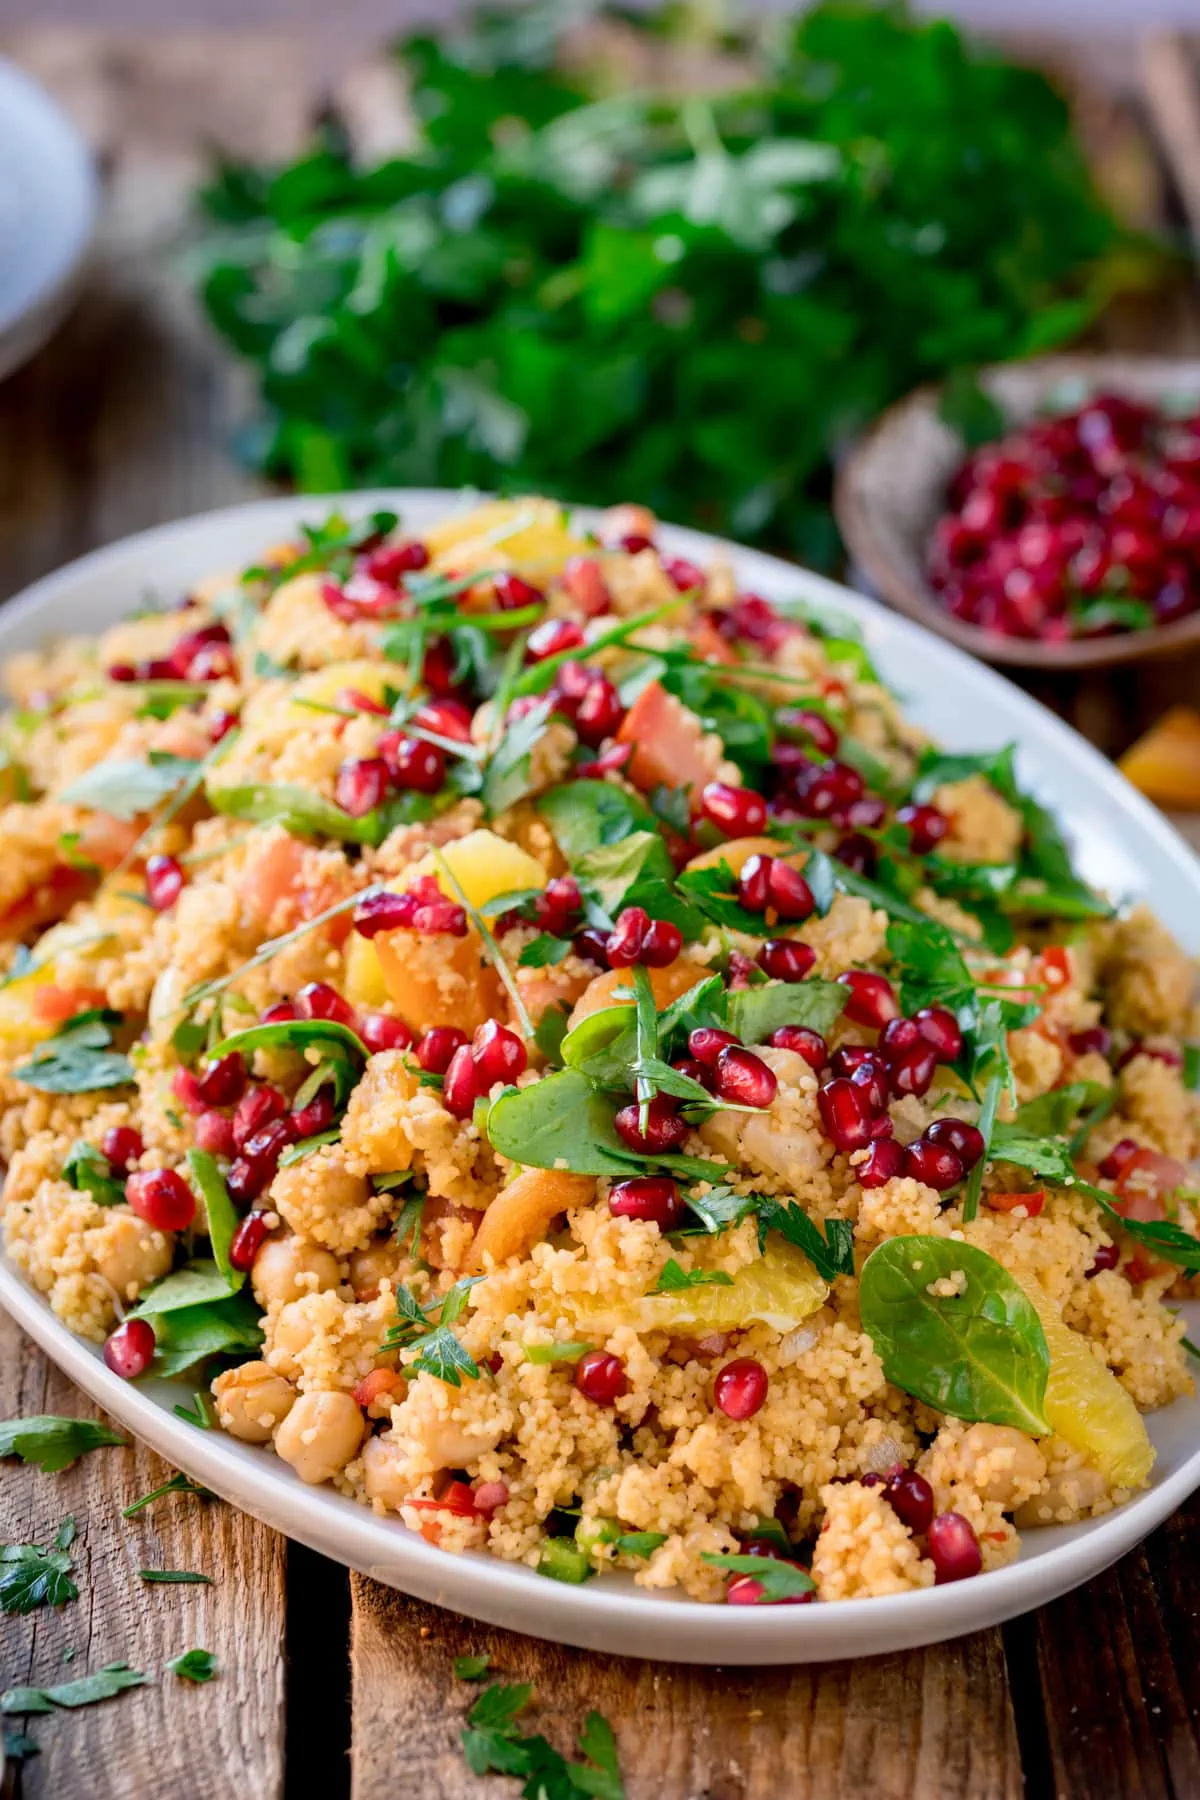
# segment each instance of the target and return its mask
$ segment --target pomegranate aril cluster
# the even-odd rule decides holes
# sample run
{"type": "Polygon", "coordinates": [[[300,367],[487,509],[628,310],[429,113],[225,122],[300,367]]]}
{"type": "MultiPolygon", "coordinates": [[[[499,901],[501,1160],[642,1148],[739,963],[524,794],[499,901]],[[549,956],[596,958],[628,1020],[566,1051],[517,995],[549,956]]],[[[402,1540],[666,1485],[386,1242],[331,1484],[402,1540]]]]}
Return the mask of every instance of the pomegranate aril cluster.
{"type": "Polygon", "coordinates": [[[968,456],[949,485],[950,510],[936,524],[928,552],[928,577],[949,612],[973,625],[1003,635],[1053,641],[1106,635],[1148,624],[1165,626],[1200,607],[1200,415],[1174,419],[1114,394],[1100,394],[1072,413],[1031,423],[968,456]]]}
{"type": "MultiPolygon", "coordinates": [[[[527,1053],[523,1039],[493,1018],[479,1027],[468,1045],[463,1034],[455,1033],[462,1040],[451,1052],[443,1074],[442,1101],[447,1111],[459,1119],[469,1118],[478,1099],[486,1095],[497,1082],[514,1083],[527,1066],[527,1053]]],[[[430,1066],[424,1058],[431,1054],[429,1041],[435,1034],[430,1031],[417,1045],[417,1059],[424,1068],[430,1066]]],[[[448,1038],[443,1038],[437,1046],[437,1061],[448,1046],[448,1038]]],[[[447,1032],[453,1028],[440,1028],[447,1032]]]]}
{"type": "MultiPolygon", "coordinates": [[[[617,732],[625,715],[616,687],[602,671],[579,662],[569,660],[558,667],[550,691],[553,711],[570,721],[581,742],[594,749],[617,732]]],[[[543,659],[554,652],[546,650],[542,653],[543,659]]]]}
{"type": "Polygon", "coordinates": [[[195,629],[181,636],[165,657],[155,658],[134,664],[113,664],[106,671],[109,679],[120,682],[136,682],[158,680],[182,680],[205,682],[237,674],[237,664],[228,627],[219,621],[195,629]]]}
{"type": "Polygon", "coordinates": [[[648,967],[665,967],[674,962],[680,953],[683,941],[680,929],[669,921],[653,919],[639,906],[624,908],[618,916],[613,929],[604,939],[604,956],[610,968],[621,968],[639,964],[648,967]]]}
{"type": "Polygon", "coordinates": [[[466,937],[468,926],[466,911],[461,905],[446,898],[434,876],[418,877],[410,888],[400,893],[382,892],[367,895],[356,906],[353,913],[353,927],[360,935],[370,938],[382,933],[403,929],[427,933],[466,937]]]}

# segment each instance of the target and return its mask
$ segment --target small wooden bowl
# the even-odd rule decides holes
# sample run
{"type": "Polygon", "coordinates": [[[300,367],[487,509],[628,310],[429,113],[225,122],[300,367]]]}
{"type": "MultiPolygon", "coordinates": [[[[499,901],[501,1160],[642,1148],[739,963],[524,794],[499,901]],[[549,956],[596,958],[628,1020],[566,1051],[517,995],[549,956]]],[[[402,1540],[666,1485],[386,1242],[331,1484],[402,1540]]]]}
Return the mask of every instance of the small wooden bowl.
{"type": "MultiPolygon", "coordinates": [[[[945,509],[946,485],[965,452],[961,438],[938,417],[938,389],[926,386],[885,412],[837,472],[834,507],[841,532],[853,560],[879,595],[905,614],[982,659],[1046,671],[1090,669],[1151,657],[1176,655],[1200,645],[1200,610],[1161,628],[1060,643],[1000,636],[953,617],[941,604],[925,575],[926,548],[936,519],[945,509]]],[[[1074,355],[992,367],[979,380],[1013,426],[1026,422],[1060,388],[1077,385],[1082,393],[1112,391],[1149,404],[1193,393],[1200,410],[1200,360],[1118,355],[1074,355]]]]}

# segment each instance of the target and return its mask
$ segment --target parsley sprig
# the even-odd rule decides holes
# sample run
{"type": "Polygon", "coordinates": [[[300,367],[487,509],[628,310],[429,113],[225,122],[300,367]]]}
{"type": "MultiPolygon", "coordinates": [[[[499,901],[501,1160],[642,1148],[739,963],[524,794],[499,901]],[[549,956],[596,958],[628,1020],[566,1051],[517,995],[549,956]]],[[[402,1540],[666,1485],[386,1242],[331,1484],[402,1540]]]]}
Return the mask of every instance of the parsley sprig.
{"type": "Polygon", "coordinates": [[[390,1326],[382,1344],[384,1350],[417,1351],[416,1357],[406,1368],[406,1373],[427,1372],[455,1388],[461,1387],[461,1378],[478,1379],[480,1371],[475,1361],[462,1345],[452,1329],[465,1310],[469,1291],[482,1277],[462,1277],[446,1293],[423,1305],[405,1284],[399,1284],[396,1291],[397,1316],[390,1326]]]}
{"type": "Polygon", "coordinates": [[[537,1800],[626,1800],[612,1729],[600,1713],[590,1711],[578,1741],[583,1761],[567,1759],[541,1735],[522,1735],[516,1722],[533,1697],[533,1685],[494,1683],[484,1690],[470,1708],[462,1737],[463,1753],[472,1772],[480,1777],[492,1772],[517,1777],[525,1783],[523,1793],[537,1800]]]}

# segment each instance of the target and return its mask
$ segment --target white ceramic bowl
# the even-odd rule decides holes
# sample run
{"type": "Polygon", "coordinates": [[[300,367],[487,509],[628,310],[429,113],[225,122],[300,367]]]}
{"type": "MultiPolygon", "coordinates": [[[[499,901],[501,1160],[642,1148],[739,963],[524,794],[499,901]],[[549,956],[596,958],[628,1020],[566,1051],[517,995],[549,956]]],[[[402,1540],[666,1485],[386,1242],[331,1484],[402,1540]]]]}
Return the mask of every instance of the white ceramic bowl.
{"type": "Polygon", "coordinates": [[[90,157],[74,126],[39,87],[11,63],[0,61],[0,378],[32,355],[58,325],[74,298],[78,273],[91,237],[97,205],[97,188],[90,157]]]}
{"type": "MultiPolygon", "coordinates": [[[[107,1370],[95,1349],[72,1336],[11,1268],[0,1263],[0,1301],[60,1367],[117,1420],[206,1487],[289,1535],[396,1588],[491,1623],[594,1650],[696,1663],[763,1664],[816,1661],[899,1650],[992,1625],[1054,1598],[1108,1566],[1169,1515],[1200,1483],[1200,1399],[1182,1400],[1147,1421],[1159,1454],[1153,1486],[1125,1508],[1083,1524],[1026,1533],[1021,1560],[1003,1570],[950,1586],[887,1598],[813,1607],[731,1608],[646,1592],[619,1576],[570,1587],[480,1554],[458,1557],[442,1553],[395,1521],[381,1518],[324,1488],[305,1487],[275,1455],[189,1426],[171,1412],[180,1390],[165,1383],[127,1385],[107,1370]]],[[[854,617],[883,673],[920,723],[951,749],[995,747],[1016,739],[1020,777],[1066,821],[1084,874],[1117,896],[1144,895],[1191,950],[1200,949],[1200,863],[1161,817],[1084,740],[994,672],[885,609],[804,571],[690,531],[663,528],[668,550],[702,561],[719,553],[733,561],[741,584],[770,596],[800,595],[854,617]]],[[[335,504],[354,514],[392,505],[414,532],[458,506],[458,497],[429,491],[263,501],[158,528],[84,558],[34,586],[0,613],[0,658],[56,632],[101,629],[137,605],[149,587],[169,599],[212,570],[237,566],[335,504]]]]}

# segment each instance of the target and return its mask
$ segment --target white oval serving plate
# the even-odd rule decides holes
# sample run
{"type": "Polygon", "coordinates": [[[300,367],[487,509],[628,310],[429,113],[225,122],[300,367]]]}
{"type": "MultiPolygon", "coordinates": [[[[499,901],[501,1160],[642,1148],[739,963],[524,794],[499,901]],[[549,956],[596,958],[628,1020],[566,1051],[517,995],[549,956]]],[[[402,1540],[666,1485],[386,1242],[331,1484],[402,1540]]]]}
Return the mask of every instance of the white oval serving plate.
{"type": "MultiPolygon", "coordinates": [[[[327,1489],[306,1487],[272,1454],[190,1426],[171,1411],[182,1390],[168,1383],[126,1384],[107,1370],[95,1348],[72,1336],[10,1266],[0,1262],[0,1302],[61,1368],[114,1418],[196,1480],[288,1536],[394,1587],[483,1621],[585,1648],[683,1662],[744,1665],[818,1661],[901,1650],[989,1626],[1051,1600],[1106,1568],[1160,1523],[1200,1484],[1200,1398],[1182,1400],[1147,1421],[1159,1456],[1153,1486],[1123,1509],[1081,1524],[1026,1533],[1022,1560],[1002,1570],[954,1585],[886,1598],[810,1607],[728,1608],[640,1590],[626,1577],[602,1577],[576,1588],[479,1554],[458,1557],[440,1552],[393,1519],[382,1518],[327,1489]]],[[[1200,949],[1200,865],[1182,840],[1094,749],[1002,677],[897,615],[812,574],[694,532],[664,527],[661,538],[670,552],[702,560],[721,554],[733,563],[741,585],[769,595],[800,596],[856,620],[881,671],[903,698],[909,713],[950,749],[988,748],[1016,740],[1021,778],[1066,824],[1084,874],[1116,896],[1145,896],[1190,950],[1200,949]]],[[[462,504],[457,495],[422,490],[266,500],[159,527],[84,558],[37,584],[0,612],[0,658],[61,631],[97,631],[144,602],[148,588],[169,600],[202,575],[251,563],[263,548],[336,505],[354,514],[390,505],[414,532],[462,504]]]]}
{"type": "Polygon", "coordinates": [[[92,234],[97,206],[97,186],[89,153],[71,122],[45,92],[13,64],[0,60],[0,379],[30,357],[56,328],[74,300],[78,274],[92,234]]]}

